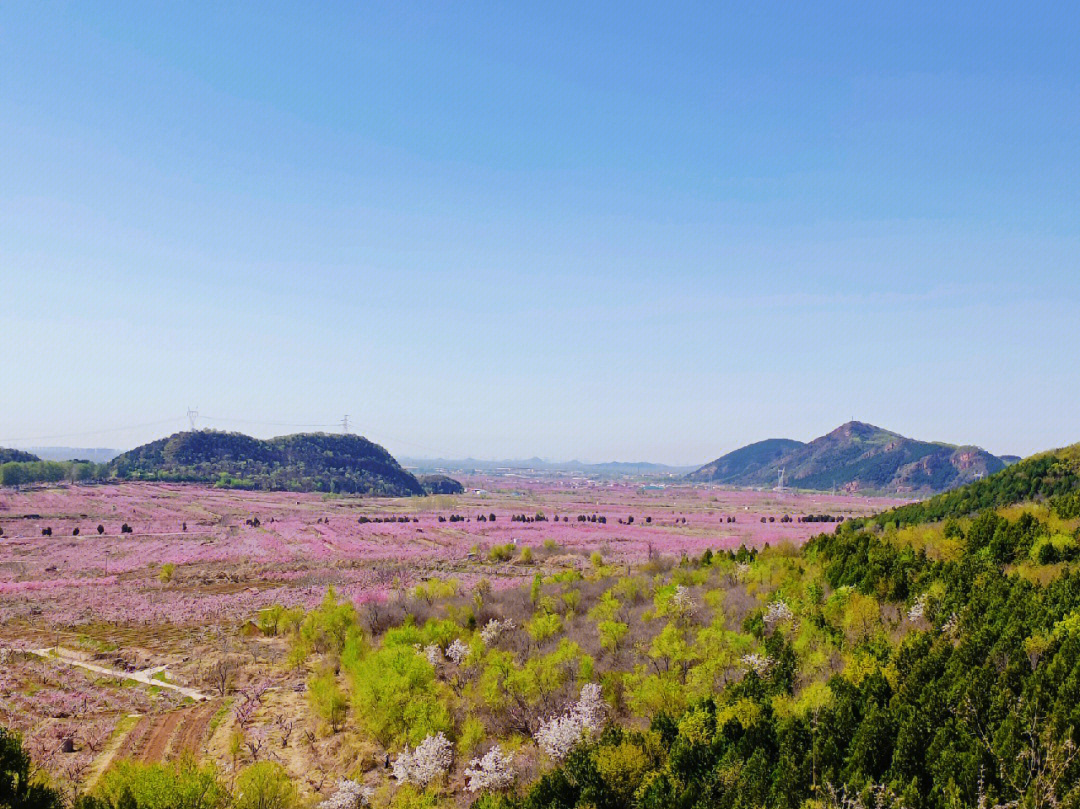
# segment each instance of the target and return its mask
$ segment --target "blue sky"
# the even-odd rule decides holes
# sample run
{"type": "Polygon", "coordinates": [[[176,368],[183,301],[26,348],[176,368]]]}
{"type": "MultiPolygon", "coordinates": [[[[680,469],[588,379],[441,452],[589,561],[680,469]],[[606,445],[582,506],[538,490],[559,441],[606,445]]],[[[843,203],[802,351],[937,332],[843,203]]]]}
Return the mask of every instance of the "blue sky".
{"type": "Polygon", "coordinates": [[[703,462],[749,441],[775,436],[810,439],[853,417],[914,436],[1021,454],[1080,440],[1080,10],[1068,3],[746,4],[620,3],[106,4],[13,2],[0,5],[0,304],[5,345],[0,363],[0,438],[5,443],[128,447],[180,427],[185,408],[235,421],[203,424],[267,435],[349,414],[357,429],[398,454],[703,462]]]}

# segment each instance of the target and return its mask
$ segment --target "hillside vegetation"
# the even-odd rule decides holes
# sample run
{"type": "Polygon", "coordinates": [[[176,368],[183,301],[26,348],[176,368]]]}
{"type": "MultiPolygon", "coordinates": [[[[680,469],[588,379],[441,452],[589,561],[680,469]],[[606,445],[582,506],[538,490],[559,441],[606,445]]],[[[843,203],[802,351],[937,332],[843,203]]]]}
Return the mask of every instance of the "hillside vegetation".
{"type": "Polygon", "coordinates": [[[418,480],[427,494],[441,494],[448,495],[461,494],[465,491],[463,485],[456,480],[446,475],[439,474],[419,475],[418,480]]]}
{"type": "Polygon", "coordinates": [[[1080,516],[1080,504],[1077,493],[1080,482],[1080,443],[1069,447],[1036,455],[1011,465],[993,475],[956,490],[941,494],[919,503],[915,503],[885,512],[872,519],[879,525],[894,523],[901,526],[967,516],[981,509],[998,508],[1018,503],[1050,500],[1057,510],[1065,510],[1068,517],[1080,516]]]}
{"type": "MultiPolygon", "coordinates": [[[[199,781],[207,809],[221,809],[272,784],[278,809],[300,809],[304,799],[291,791],[318,768],[323,809],[458,807],[471,803],[477,809],[972,809],[1080,806],[1080,448],[1039,455],[929,502],[923,512],[896,510],[866,521],[846,520],[800,549],[789,546],[712,550],[670,558],[652,551],[640,565],[613,564],[598,547],[586,559],[556,542],[475,545],[461,580],[446,572],[406,586],[385,570],[386,598],[358,604],[330,590],[315,609],[279,604],[259,611],[251,628],[280,694],[292,694],[300,723],[294,727],[258,683],[229,692],[233,702],[228,770],[118,763],[83,797],[81,809],[157,809],[151,786],[199,781]],[[480,571],[511,567],[524,586],[493,588],[480,571]]],[[[220,661],[252,659],[226,644],[202,661],[213,684],[220,661]]]]}
{"type": "Polygon", "coordinates": [[[414,476],[402,468],[384,448],[359,436],[318,433],[295,434],[262,440],[241,434],[203,430],[178,433],[121,454],[109,466],[118,479],[210,482],[231,487],[261,489],[355,493],[398,496],[424,494],[424,489],[414,476]]]}
{"type": "Polygon", "coordinates": [[[924,494],[947,490],[1001,470],[1006,463],[979,448],[918,441],[862,422],[850,422],[807,444],[786,439],[772,439],[747,446],[726,455],[688,475],[688,480],[746,486],[775,486],[783,469],[785,485],[802,489],[860,491],[924,494]]]}
{"type": "Polygon", "coordinates": [[[39,457],[31,453],[15,449],[0,447],[0,464],[22,462],[34,462],[42,460],[39,457]]]}

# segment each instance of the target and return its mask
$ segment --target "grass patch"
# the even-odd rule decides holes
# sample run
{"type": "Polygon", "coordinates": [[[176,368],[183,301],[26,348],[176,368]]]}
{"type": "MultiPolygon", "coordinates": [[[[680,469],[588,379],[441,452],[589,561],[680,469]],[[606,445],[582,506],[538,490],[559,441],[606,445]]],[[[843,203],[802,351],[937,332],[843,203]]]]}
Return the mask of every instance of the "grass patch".
{"type": "Polygon", "coordinates": [[[212,718],[209,724],[208,736],[212,736],[224,719],[228,714],[232,704],[232,698],[228,698],[223,701],[222,705],[212,718]]]}

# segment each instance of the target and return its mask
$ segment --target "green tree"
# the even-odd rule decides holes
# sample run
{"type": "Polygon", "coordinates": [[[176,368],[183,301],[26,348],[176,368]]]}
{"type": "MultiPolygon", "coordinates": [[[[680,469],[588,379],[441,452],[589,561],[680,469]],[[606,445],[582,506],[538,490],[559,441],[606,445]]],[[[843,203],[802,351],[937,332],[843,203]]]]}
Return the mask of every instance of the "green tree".
{"type": "Polygon", "coordinates": [[[244,769],[237,778],[234,803],[235,809],[293,809],[297,803],[297,793],[296,788],[280,764],[269,761],[260,761],[244,769]]]}

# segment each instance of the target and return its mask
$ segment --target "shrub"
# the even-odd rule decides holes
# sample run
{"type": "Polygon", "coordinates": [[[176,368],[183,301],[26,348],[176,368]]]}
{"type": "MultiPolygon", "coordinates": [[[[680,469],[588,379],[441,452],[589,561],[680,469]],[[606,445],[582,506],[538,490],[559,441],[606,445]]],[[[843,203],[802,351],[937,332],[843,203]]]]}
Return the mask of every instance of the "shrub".
{"type": "Polygon", "coordinates": [[[438,685],[433,666],[410,646],[384,646],[357,663],[352,671],[354,686],[354,702],[357,720],[364,729],[386,747],[410,743],[418,743],[430,734],[451,730],[450,714],[438,685]]]}
{"type": "Polygon", "coordinates": [[[292,809],[297,803],[297,794],[296,789],[285,770],[277,762],[261,761],[250,766],[240,773],[236,782],[235,809],[292,809]]]}
{"type": "Polygon", "coordinates": [[[339,686],[332,671],[327,671],[322,674],[312,676],[308,683],[308,697],[312,707],[316,714],[328,723],[334,733],[340,731],[344,725],[347,716],[348,702],[345,694],[339,686]]]}
{"type": "Polygon", "coordinates": [[[228,804],[229,794],[213,767],[200,767],[192,755],[175,762],[148,765],[129,761],[121,761],[102,776],[93,794],[113,807],[135,806],[139,809],[176,809],[180,807],[197,807],[201,809],[221,809],[228,804]]]}

